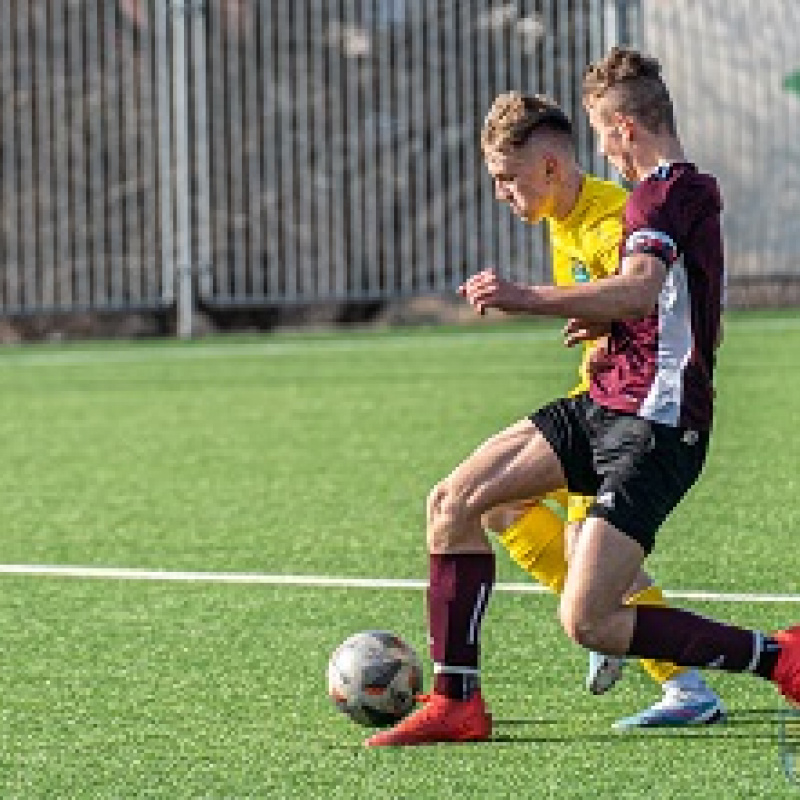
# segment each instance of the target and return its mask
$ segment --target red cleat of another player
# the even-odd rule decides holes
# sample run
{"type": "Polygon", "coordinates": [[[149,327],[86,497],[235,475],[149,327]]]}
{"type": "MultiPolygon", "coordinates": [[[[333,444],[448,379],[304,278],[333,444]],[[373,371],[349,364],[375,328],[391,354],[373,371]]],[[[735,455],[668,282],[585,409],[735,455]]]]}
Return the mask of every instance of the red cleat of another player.
{"type": "Polygon", "coordinates": [[[431,694],[422,707],[409,715],[392,728],[378,733],[367,739],[363,744],[368,747],[383,746],[401,746],[424,745],[449,742],[485,741],[491,736],[492,720],[479,691],[468,700],[463,701],[451,699],[441,694],[431,694]]]}
{"type": "Polygon", "coordinates": [[[772,674],[772,679],[778,686],[783,695],[795,703],[800,705],[800,626],[774,633],[773,638],[781,644],[781,651],[779,655],[772,674]]]}

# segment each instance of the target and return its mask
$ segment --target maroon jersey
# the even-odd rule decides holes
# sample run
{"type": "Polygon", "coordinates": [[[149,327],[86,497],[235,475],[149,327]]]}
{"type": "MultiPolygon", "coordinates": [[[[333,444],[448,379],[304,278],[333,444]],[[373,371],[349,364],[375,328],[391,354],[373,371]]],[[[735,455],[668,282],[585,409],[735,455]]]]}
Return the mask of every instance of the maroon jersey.
{"type": "Polygon", "coordinates": [[[662,259],[668,270],[654,312],[645,318],[612,322],[609,340],[608,368],[593,374],[589,394],[600,405],[676,427],[707,430],[711,427],[713,402],[712,377],[715,345],[718,341],[723,283],[723,254],[720,218],[722,203],[716,179],[698,172],[695,166],[684,162],[660,166],[633,189],[626,204],[623,240],[620,246],[620,259],[636,253],[648,253],[662,259]]]}

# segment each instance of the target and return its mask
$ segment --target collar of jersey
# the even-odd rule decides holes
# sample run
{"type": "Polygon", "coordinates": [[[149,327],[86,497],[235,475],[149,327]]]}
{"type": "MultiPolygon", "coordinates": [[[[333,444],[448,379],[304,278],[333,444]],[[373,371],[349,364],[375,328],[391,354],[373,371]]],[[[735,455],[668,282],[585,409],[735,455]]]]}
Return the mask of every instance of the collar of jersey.
{"type": "Polygon", "coordinates": [[[677,161],[659,160],[658,164],[646,175],[645,180],[652,178],[662,179],[666,179],[669,175],[673,167],[681,165],[694,169],[694,165],[690,162],[686,161],[677,161]]]}
{"type": "Polygon", "coordinates": [[[553,218],[548,218],[551,225],[562,228],[569,228],[574,222],[574,221],[585,213],[588,182],[594,180],[593,176],[584,173],[581,184],[578,196],[574,205],[567,215],[567,216],[560,220],[553,218]]]}

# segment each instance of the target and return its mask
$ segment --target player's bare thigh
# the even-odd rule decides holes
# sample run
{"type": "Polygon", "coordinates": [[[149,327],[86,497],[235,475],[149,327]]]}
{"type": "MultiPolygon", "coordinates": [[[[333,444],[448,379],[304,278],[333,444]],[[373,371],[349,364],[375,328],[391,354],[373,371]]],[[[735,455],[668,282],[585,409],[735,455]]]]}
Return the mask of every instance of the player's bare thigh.
{"type": "Polygon", "coordinates": [[[646,553],[640,544],[603,519],[590,516],[581,526],[572,542],[567,579],[562,596],[560,614],[563,627],[569,636],[583,646],[613,655],[626,654],[633,630],[634,610],[624,605],[624,600],[639,577],[646,553]]]}
{"type": "Polygon", "coordinates": [[[428,499],[428,545],[431,553],[473,552],[485,552],[490,546],[481,521],[481,516],[491,509],[511,503],[539,498],[565,484],[565,479],[558,459],[550,446],[533,423],[526,419],[514,424],[487,440],[469,456],[447,477],[435,486],[428,499]]]}
{"type": "MultiPolygon", "coordinates": [[[[571,522],[566,526],[565,533],[567,560],[570,564],[573,559],[573,554],[585,520],[578,522],[571,522]]],[[[654,579],[642,567],[633,582],[626,592],[624,600],[627,603],[630,598],[650,587],[654,585],[654,579]]]]}

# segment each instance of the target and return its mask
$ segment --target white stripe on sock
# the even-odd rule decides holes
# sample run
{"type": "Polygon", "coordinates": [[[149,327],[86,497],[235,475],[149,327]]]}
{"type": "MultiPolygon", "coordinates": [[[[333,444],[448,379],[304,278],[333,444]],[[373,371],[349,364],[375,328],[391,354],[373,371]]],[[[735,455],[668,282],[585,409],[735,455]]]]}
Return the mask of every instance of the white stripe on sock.
{"type": "Polygon", "coordinates": [[[765,639],[764,635],[759,631],[754,631],[753,634],[754,642],[753,655],[750,662],[746,668],[746,671],[750,672],[754,672],[760,658],[764,649],[765,639]]]}
{"type": "Polygon", "coordinates": [[[434,663],[433,668],[434,674],[450,674],[473,675],[479,675],[480,673],[479,669],[471,667],[445,665],[445,664],[434,663]]]}
{"type": "Polygon", "coordinates": [[[475,644],[477,635],[477,631],[485,605],[488,593],[487,588],[487,584],[481,583],[476,601],[471,618],[468,633],[467,643],[471,645],[475,644]]]}

